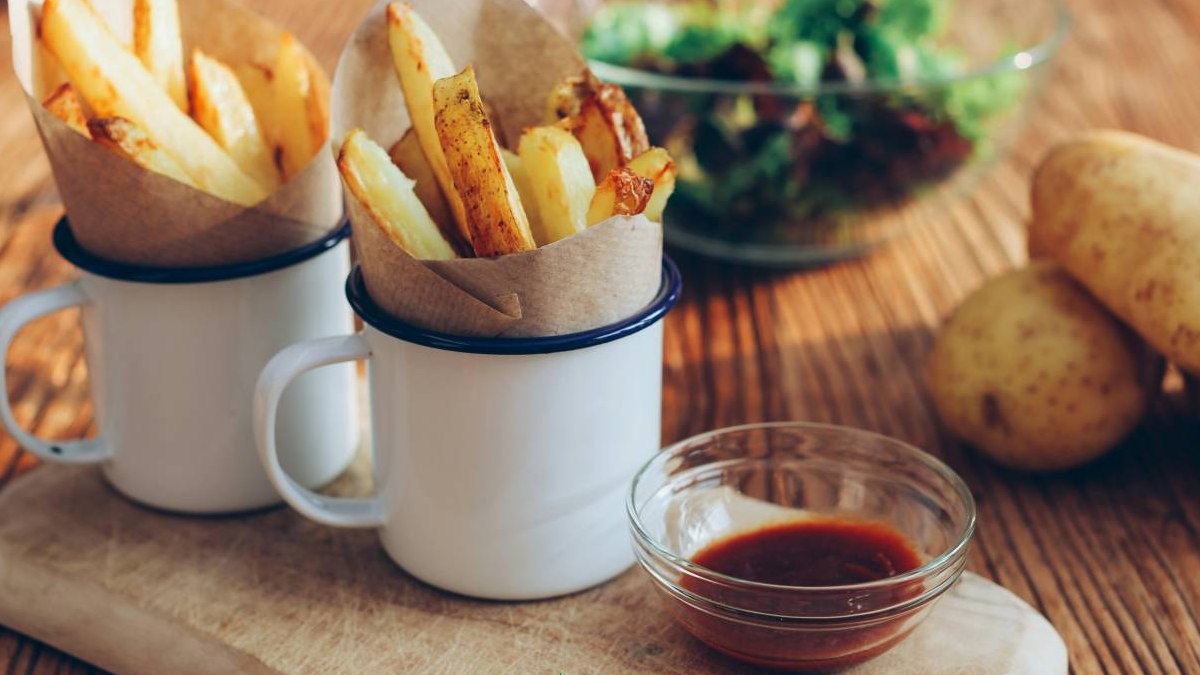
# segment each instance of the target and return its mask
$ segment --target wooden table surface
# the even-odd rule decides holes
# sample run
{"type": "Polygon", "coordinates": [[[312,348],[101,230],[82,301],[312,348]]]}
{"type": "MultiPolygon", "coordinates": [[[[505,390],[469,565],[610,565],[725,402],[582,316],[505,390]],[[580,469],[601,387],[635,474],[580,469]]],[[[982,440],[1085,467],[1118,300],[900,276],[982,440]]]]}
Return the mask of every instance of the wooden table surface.
{"type": "MultiPolygon", "coordinates": [[[[911,234],[863,260],[803,273],[762,273],[685,259],[686,298],[668,320],[666,341],[664,441],[670,442],[704,430],[753,421],[803,419],[859,426],[900,437],[944,458],[968,480],[979,502],[979,525],[969,568],[1008,587],[1046,614],[1066,639],[1076,673],[1200,673],[1200,422],[1185,415],[1177,395],[1162,401],[1150,419],[1118,452],[1085,469],[1051,477],[1030,477],[1000,469],[947,438],[937,423],[923,387],[922,368],[939,322],[974,286],[1025,260],[1023,224],[1028,214],[1028,177],[1039,156],[1053,143],[1084,127],[1121,127],[1200,151],[1200,0],[1074,0],[1075,29],[1053,82],[1011,158],[992,171],[973,195],[916,227],[911,234]]],[[[71,268],[52,251],[49,235],[60,205],[19,85],[14,79],[6,28],[0,56],[0,302],[71,278],[71,268]]],[[[19,421],[43,436],[69,438],[90,432],[92,421],[76,314],[64,313],[38,321],[18,338],[7,358],[7,380],[19,421]]],[[[252,0],[249,5],[293,28],[328,66],[371,0],[252,0]]],[[[84,673],[94,669],[51,648],[0,627],[0,668],[6,673],[84,673]]],[[[37,464],[6,435],[0,434],[0,487],[37,464]]]]}

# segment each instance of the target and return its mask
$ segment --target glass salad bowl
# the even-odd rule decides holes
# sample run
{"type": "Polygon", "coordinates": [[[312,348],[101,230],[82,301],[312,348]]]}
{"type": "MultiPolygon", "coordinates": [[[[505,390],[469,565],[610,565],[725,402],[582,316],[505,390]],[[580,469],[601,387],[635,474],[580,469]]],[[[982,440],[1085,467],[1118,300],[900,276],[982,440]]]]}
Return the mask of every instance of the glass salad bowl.
{"type": "Polygon", "coordinates": [[[861,255],[902,231],[917,209],[937,208],[975,182],[989,165],[1006,153],[1025,122],[1068,30],[1069,19],[1062,0],[697,0],[649,2],[609,1],[575,9],[590,18],[575,26],[596,75],[622,86],[643,117],[652,143],[666,147],[678,163],[678,184],[663,223],[668,243],[685,250],[730,261],[767,266],[806,266],[861,255]]]}

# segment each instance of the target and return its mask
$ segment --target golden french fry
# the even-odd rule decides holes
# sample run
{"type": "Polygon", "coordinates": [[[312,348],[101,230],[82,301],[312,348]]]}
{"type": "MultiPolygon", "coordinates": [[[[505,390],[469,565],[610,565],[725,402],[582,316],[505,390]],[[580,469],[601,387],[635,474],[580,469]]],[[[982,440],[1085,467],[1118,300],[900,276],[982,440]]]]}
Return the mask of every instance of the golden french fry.
{"type": "Polygon", "coordinates": [[[433,89],[434,121],[456,192],[463,201],[470,233],[470,241],[477,256],[488,257],[531,250],[536,247],[527,216],[512,178],[503,161],[499,146],[483,107],[473,69],[469,65],[462,73],[436,81],[433,89]]]}
{"type": "Polygon", "coordinates": [[[627,167],[641,177],[649,179],[653,182],[653,190],[649,203],[645,206],[644,214],[652,221],[661,223],[666,205],[675,188],[677,173],[677,168],[669,153],[664,148],[654,147],[630,161],[627,167]]]}
{"type": "Polygon", "coordinates": [[[329,139],[330,118],[331,84],[322,67],[311,53],[301,48],[298,52],[302,58],[309,74],[309,79],[312,95],[308,101],[308,111],[309,123],[315,137],[319,137],[319,146],[324,146],[329,139]]]}
{"type": "Polygon", "coordinates": [[[275,102],[274,67],[251,62],[234,65],[235,72],[246,96],[249,101],[257,119],[264,138],[272,154],[274,164],[280,176],[284,177],[282,150],[277,138],[277,132],[281,127],[279,109],[275,102]]]}
{"type": "Polygon", "coordinates": [[[176,0],[133,0],[133,39],[134,52],[152,76],[182,111],[188,112],[188,100],[184,70],[184,59],[178,7],[176,0]]]}
{"type": "Polygon", "coordinates": [[[256,204],[267,196],[267,191],[241,170],[229,155],[190,118],[180,110],[133,54],[123,46],[85,0],[46,0],[42,12],[40,34],[69,77],[78,94],[98,117],[123,117],[141,127],[150,141],[174,159],[195,186],[221,199],[247,206],[256,204]]]}
{"type": "Polygon", "coordinates": [[[526,130],[520,140],[518,152],[529,182],[533,200],[523,199],[529,211],[537,211],[539,215],[537,227],[531,227],[537,244],[542,246],[570,236],[586,228],[588,209],[597,190],[587,159],[579,142],[570,132],[555,126],[545,126],[526,130]]]}
{"type": "Polygon", "coordinates": [[[402,172],[416,183],[414,190],[431,217],[443,233],[457,249],[459,243],[457,226],[432,169],[422,149],[415,129],[410,128],[398,142],[393,145],[388,154],[393,162],[402,172]]]}
{"type": "Polygon", "coordinates": [[[265,141],[254,111],[235,74],[229,66],[195,48],[191,57],[189,93],[193,118],[228,152],[240,168],[268,190],[274,190],[282,182],[271,150],[265,141]]]}
{"type": "Polygon", "coordinates": [[[504,163],[512,178],[523,206],[526,206],[526,213],[530,226],[530,231],[535,234],[535,244],[538,240],[536,233],[542,230],[539,211],[534,193],[534,189],[524,163],[517,154],[505,148],[501,148],[501,155],[504,163]]]}
{"type": "Polygon", "coordinates": [[[127,119],[119,117],[93,118],[86,124],[92,138],[98,143],[146,169],[169,177],[179,182],[196,187],[194,182],[177,161],[154,141],[139,125],[127,119]]]}
{"type": "Polygon", "coordinates": [[[504,132],[503,123],[499,116],[499,112],[487,99],[482,99],[484,111],[491,123],[493,132],[502,148],[506,148],[511,147],[504,132]]]}
{"type": "Polygon", "coordinates": [[[277,126],[276,107],[274,103],[274,88],[272,82],[274,78],[274,72],[271,66],[253,62],[244,62],[232,65],[243,91],[251,105],[269,144],[271,142],[269,131],[277,126]]]}
{"type": "Polygon", "coordinates": [[[57,60],[42,40],[38,39],[35,44],[32,56],[32,73],[33,95],[50,96],[46,92],[52,93],[66,82],[67,77],[57,60]]]}
{"type": "Polygon", "coordinates": [[[281,39],[276,63],[272,72],[273,104],[278,108],[272,119],[274,126],[274,140],[281,157],[280,163],[285,179],[289,179],[304,169],[324,144],[328,133],[328,94],[323,77],[294,36],[286,32],[281,39]]]}
{"type": "Polygon", "coordinates": [[[433,87],[436,81],[455,75],[457,71],[437,36],[419,15],[407,3],[393,2],[387,8],[388,35],[394,66],[403,91],[407,109],[421,145],[438,181],[462,237],[470,242],[471,233],[464,204],[455,187],[434,121],[433,87]]]}
{"type": "Polygon", "coordinates": [[[318,148],[323,145],[327,137],[329,116],[329,84],[317,63],[295,41],[294,37],[288,36],[281,43],[276,62],[270,65],[252,62],[238,64],[233,68],[257,118],[265,140],[272,152],[277,169],[285,179],[304,168],[314,150],[310,149],[315,141],[318,148]],[[291,75],[290,85],[280,81],[280,72],[291,75]],[[306,68],[297,70],[295,65],[304,63],[306,68]],[[297,111],[302,109],[302,117],[296,118],[297,111]],[[284,150],[288,147],[292,148],[290,154],[284,150]]]}
{"type": "Polygon", "coordinates": [[[548,119],[561,125],[578,138],[589,161],[594,179],[599,182],[608,176],[612,170],[624,166],[632,159],[648,150],[650,145],[642,119],[620,86],[601,82],[588,70],[581,75],[568,78],[551,91],[548,101],[548,119]]]}
{"type": "Polygon", "coordinates": [[[617,215],[636,215],[644,212],[651,198],[654,188],[653,182],[649,179],[641,177],[628,167],[624,167],[613,170],[597,187],[595,195],[590,205],[587,216],[587,225],[592,226],[617,215]]]}
{"type": "Polygon", "coordinates": [[[75,91],[69,83],[64,83],[57,88],[42,104],[49,112],[72,128],[90,139],[91,135],[87,127],[87,119],[75,91]]]}
{"type": "Polygon", "coordinates": [[[349,190],[377,224],[400,246],[414,258],[445,260],[457,257],[414,191],[415,182],[405,175],[394,165],[386,152],[369,138],[361,129],[354,129],[346,138],[339,153],[338,167],[349,190]]]}

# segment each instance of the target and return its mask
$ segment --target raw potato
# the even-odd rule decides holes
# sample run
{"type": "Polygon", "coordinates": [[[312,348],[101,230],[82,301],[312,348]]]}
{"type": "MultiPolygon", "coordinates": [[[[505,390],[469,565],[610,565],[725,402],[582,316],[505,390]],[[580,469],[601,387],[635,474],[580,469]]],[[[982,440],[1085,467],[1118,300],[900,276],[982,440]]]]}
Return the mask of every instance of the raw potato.
{"type": "Polygon", "coordinates": [[[544,246],[577,233],[587,228],[587,214],[596,189],[587,159],[579,142],[569,131],[553,126],[528,128],[522,135],[518,151],[523,169],[526,173],[532,200],[522,199],[528,210],[538,212],[537,227],[531,226],[537,245],[544,246]]]}
{"type": "Polygon", "coordinates": [[[620,86],[601,82],[588,70],[583,75],[569,78],[552,91],[548,100],[548,119],[573,133],[579,140],[588,159],[595,181],[600,182],[614,170],[621,167],[651,148],[642,119],[620,86]]]}
{"type": "Polygon", "coordinates": [[[395,2],[387,7],[388,35],[394,66],[404,94],[406,106],[424,152],[438,180],[463,239],[470,241],[471,233],[465,206],[455,187],[434,121],[435,114],[433,94],[434,83],[438,80],[454,76],[457,71],[437,36],[421,17],[405,3],[395,2]]]}
{"type": "Polygon", "coordinates": [[[606,179],[598,185],[587,215],[587,226],[591,226],[618,215],[636,215],[644,212],[650,202],[654,188],[652,181],[640,176],[629,167],[613,170],[606,179]]]}
{"type": "Polygon", "coordinates": [[[1033,217],[1030,234],[1030,253],[1056,259],[1103,303],[1138,332],[1151,346],[1189,373],[1200,376],[1200,189],[1200,157],[1132,134],[1108,131],[1091,133],[1055,148],[1036,173],[1032,195],[1033,217]]]}
{"type": "Polygon", "coordinates": [[[182,112],[137,59],[113,34],[85,0],[45,0],[39,29],[42,39],[68,75],[79,96],[98,117],[122,117],[139,126],[155,145],[174,159],[190,179],[192,185],[226,201],[246,206],[255,205],[267,196],[267,191],[241,170],[229,155],[190,118],[182,112]]]}
{"type": "Polygon", "coordinates": [[[490,257],[526,251],[536,248],[525,211],[513,181],[503,161],[498,143],[485,112],[472,67],[468,66],[461,74],[436,81],[433,92],[436,127],[457,194],[462,198],[470,228],[470,241],[478,257],[490,257]]]}
{"type": "Polygon", "coordinates": [[[456,258],[455,253],[414,192],[415,183],[395,166],[386,152],[367,137],[361,129],[355,129],[347,135],[339,154],[338,166],[348,188],[361,205],[371,214],[372,218],[398,245],[415,258],[443,260],[456,258]]]}
{"type": "Polygon", "coordinates": [[[91,137],[98,143],[146,169],[172,178],[182,183],[194,186],[190,178],[175,159],[150,138],[142,128],[129,120],[118,117],[95,118],[87,122],[87,127],[91,137]]]}
{"type": "Polygon", "coordinates": [[[56,117],[78,132],[86,137],[92,138],[87,126],[88,121],[77,96],[69,83],[63,83],[43,103],[44,107],[56,117]]]}
{"type": "Polygon", "coordinates": [[[277,188],[281,181],[272,150],[266,143],[252,107],[232,69],[218,60],[209,56],[199,49],[195,49],[191,59],[189,97],[194,119],[224,148],[243,170],[269,191],[277,188]]]}
{"type": "Polygon", "coordinates": [[[135,53],[154,78],[183,112],[189,112],[189,103],[184,72],[184,57],[177,0],[134,0],[133,11],[133,44],[135,53]]]}
{"type": "Polygon", "coordinates": [[[677,172],[677,168],[669,153],[664,148],[654,147],[630,161],[627,167],[638,175],[653,181],[653,192],[644,212],[650,221],[661,223],[668,200],[675,190],[677,172]]]}
{"type": "Polygon", "coordinates": [[[929,369],[931,395],[943,422],[954,434],[971,443],[999,463],[1021,470],[1050,471],[1067,469],[1087,463],[1113,448],[1135,428],[1146,411],[1154,377],[1146,376],[1156,369],[1146,368],[1139,341],[1054,263],[1039,262],[992,280],[967,299],[944,326],[933,349],[929,369]]]}

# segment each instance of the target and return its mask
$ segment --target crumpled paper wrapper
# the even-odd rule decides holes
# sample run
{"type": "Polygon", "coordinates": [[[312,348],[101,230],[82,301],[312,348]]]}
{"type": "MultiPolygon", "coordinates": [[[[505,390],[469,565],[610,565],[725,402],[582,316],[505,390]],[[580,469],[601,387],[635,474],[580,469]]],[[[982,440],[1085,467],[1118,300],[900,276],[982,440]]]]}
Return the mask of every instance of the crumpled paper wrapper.
{"type": "MultiPolygon", "coordinates": [[[[561,335],[606,326],[631,316],[651,302],[661,285],[662,228],[642,216],[613,218],[576,235],[533,251],[488,259],[473,258],[444,261],[422,261],[412,258],[382,232],[351,194],[346,192],[347,211],[352,223],[356,251],[368,293],[383,310],[403,321],[454,335],[524,337],[561,335]]],[[[474,64],[482,95],[497,113],[493,121],[512,144],[526,127],[543,124],[547,94],[563,77],[580,74],[586,64],[572,43],[521,0],[413,0],[409,2],[439,36],[457,67],[474,64]]],[[[390,147],[411,126],[387,42],[386,0],[379,2],[352,37],[341,58],[333,83],[332,138],[338,144],[351,129],[360,128],[383,147],[390,147]]]]}
{"type": "MultiPolygon", "coordinates": [[[[328,151],[319,151],[307,167],[260,204],[250,208],[234,204],[139,167],[77,133],[43,108],[41,103],[65,78],[36,39],[41,0],[14,0],[9,9],[13,46],[13,63],[43,142],[76,239],[87,251],[111,261],[144,266],[183,268],[235,264],[264,259],[316,241],[336,227],[343,216],[336,168],[328,151]]],[[[196,45],[234,67],[273,64],[282,29],[230,0],[183,0],[179,6],[186,55],[196,45]]],[[[93,7],[106,18],[117,35],[129,42],[132,31],[132,0],[90,0],[93,7]]]]}

